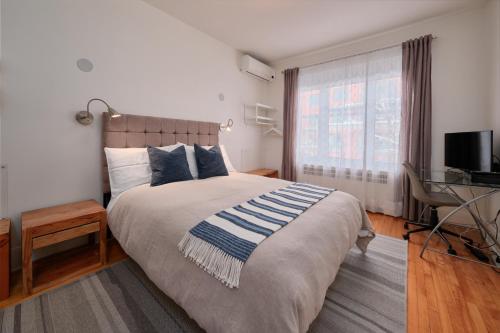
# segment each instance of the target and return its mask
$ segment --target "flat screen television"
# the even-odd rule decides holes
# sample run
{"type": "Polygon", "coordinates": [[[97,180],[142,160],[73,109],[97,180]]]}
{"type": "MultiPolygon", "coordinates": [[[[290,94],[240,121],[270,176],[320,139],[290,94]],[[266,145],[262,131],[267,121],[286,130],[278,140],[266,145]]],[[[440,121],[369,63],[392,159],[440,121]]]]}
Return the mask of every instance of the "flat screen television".
{"type": "Polygon", "coordinates": [[[445,133],[445,166],[466,171],[476,171],[491,172],[492,168],[493,144],[493,131],[489,130],[484,131],[451,133],[445,133]]]}

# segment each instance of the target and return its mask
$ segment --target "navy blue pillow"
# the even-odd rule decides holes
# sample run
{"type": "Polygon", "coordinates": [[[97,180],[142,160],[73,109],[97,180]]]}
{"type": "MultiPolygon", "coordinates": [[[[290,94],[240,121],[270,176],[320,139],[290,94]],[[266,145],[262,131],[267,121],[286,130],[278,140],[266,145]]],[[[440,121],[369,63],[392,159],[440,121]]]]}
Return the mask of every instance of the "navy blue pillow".
{"type": "Polygon", "coordinates": [[[228,172],[224,162],[222,154],[219,146],[217,144],[208,150],[205,149],[199,145],[195,144],[194,145],[195,154],[198,171],[198,178],[203,179],[208,178],[216,176],[228,176],[228,172]]]}
{"type": "Polygon", "coordinates": [[[147,148],[152,171],[151,186],[156,186],[179,181],[192,180],[193,178],[190,172],[187,160],[185,146],[181,146],[169,152],[157,148],[151,147],[147,148]]]}

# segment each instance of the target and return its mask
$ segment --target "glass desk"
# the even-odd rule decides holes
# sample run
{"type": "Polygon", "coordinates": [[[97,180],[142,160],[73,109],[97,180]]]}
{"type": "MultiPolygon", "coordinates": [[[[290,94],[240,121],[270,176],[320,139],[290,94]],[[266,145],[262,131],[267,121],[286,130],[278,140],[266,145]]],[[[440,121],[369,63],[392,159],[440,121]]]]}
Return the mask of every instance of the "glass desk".
{"type": "Polygon", "coordinates": [[[492,189],[496,189],[500,190],[500,184],[489,184],[485,183],[473,182],[470,175],[465,173],[448,171],[437,171],[433,170],[425,174],[421,179],[426,183],[437,185],[455,186],[476,187],[488,188],[492,189]]]}
{"type": "MultiPolygon", "coordinates": [[[[458,172],[446,171],[431,171],[422,175],[421,180],[426,184],[432,185],[439,189],[440,192],[446,192],[456,199],[460,205],[452,210],[444,217],[438,223],[425,240],[420,255],[421,258],[428,247],[432,237],[440,227],[459,211],[464,209],[468,211],[472,217],[484,241],[493,242],[500,248],[499,241],[496,236],[487,225],[488,223],[471,208],[471,205],[475,204],[480,200],[493,196],[500,191],[500,185],[474,182],[471,179],[470,175],[458,172]],[[459,196],[453,187],[469,187],[482,188],[485,190],[479,195],[475,196],[471,199],[467,200],[459,196]]],[[[465,257],[452,255],[459,258],[467,260],[475,261],[465,257]]],[[[491,257],[490,259],[493,263],[491,266],[496,267],[491,257]]],[[[476,261],[484,265],[485,263],[476,261]]],[[[441,253],[441,251],[436,251],[441,253]]]]}

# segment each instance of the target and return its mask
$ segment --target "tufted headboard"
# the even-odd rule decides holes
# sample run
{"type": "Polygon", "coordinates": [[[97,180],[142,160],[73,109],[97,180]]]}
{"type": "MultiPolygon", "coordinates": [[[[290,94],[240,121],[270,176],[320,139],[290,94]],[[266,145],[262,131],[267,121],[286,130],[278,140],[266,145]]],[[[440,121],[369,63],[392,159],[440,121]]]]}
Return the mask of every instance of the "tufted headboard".
{"type": "MultiPolygon", "coordinates": [[[[179,142],[191,145],[195,143],[202,145],[214,145],[219,143],[219,123],[205,122],[165,118],[122,114],[122,116],[117,118],[111,118],[107,112],[103,112],[102,139],[103,147],[118,148],[142,148],[148,145],[153,146],[162,146],[171,145],[179,142]]],[[[104,149],[102,149],[103,173],[103,181],[104,203],[107,204],[110,194],[110,188],[109,177],[106,160],[104,153],[104,149]]]]}

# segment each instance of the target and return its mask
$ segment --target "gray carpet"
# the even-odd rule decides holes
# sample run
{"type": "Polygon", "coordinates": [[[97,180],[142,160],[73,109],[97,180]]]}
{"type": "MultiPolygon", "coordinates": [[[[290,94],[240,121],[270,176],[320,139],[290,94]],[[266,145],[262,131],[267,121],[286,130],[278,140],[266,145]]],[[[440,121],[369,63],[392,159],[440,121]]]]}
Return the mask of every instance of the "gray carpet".
{"type": "MultiPolygon", "coordinates": [[[[184,311],[155,287],[133,261],[127,260],[100,272],[12,307],[0,310],[0,332],[180,332],[198,332],[202,331],[194,321],[190,319],[184,311]]],[[[352,249],[343,263],[335,281],[328,290],[323,308],[311,327],[309,332],[406,332],[406,284],[407,242],[378,235],[372,242],[366,255],[362,255],[357,249],[352,249]]]]}

